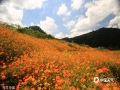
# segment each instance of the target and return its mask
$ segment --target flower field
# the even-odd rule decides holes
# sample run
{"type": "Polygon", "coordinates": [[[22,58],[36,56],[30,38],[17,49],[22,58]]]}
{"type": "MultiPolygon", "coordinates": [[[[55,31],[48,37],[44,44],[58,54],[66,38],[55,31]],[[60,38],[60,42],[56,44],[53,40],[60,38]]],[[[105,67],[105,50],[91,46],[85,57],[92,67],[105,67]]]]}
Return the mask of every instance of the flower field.
{"type": "Polygon", "coordinates": [[[69,46],[67,42],[62,41],[53,39],[40,39],[23,34],[19,33],[15,30],[11,30],[0,25],[0,85],[1,87],[6,86],[15,86],[16,90],[120,90],[120,51],[99,50],[88,47],[78,45],[72,42],[72,46],[69,46]],[[108,82],[100,81],[97,83],[94,82],[94,77],[98,77],[102,79],[107,78],[111,78],[114,80],[108,80],[108,82]]]}

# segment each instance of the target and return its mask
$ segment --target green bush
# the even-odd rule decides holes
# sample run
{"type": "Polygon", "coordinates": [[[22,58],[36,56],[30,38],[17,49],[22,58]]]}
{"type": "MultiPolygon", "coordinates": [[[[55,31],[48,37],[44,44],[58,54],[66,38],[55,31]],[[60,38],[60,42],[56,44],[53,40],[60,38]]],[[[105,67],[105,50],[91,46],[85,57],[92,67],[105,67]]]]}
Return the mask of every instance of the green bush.
{"type": "Polygon", "coordinates": [[[23,33],[37,38],[42,38],[55,39],[52,35],[48,34],[44,34],[36,30],[34,30],[31,28],[18,28],[17,30],[21,33],[23,33]]]}
{"type": "Polygon", "coordinates": [[[83,44],[79,44],[80,46],[91,47],[89,45],[83,44]]]}

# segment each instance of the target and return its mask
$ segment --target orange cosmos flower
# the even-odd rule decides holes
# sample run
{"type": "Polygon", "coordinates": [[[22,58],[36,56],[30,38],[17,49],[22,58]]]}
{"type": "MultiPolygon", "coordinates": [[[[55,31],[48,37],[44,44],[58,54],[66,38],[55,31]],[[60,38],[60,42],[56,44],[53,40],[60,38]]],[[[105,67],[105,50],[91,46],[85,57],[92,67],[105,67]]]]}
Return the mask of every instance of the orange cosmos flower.
{"type": "Polygon", "coordinates": [[[1,84],[0,85],[1,87],[6,85],[3,83],[1,84]]]}
{"type": "Polygon", "coordinates": [[[31,88],[31,90],[35,90],[35,88],[31,88]]]}
{"type": "Polygon", "coordinates": [[[29,90],[27,86],[23,89],[25,90],[29,90]]]}
{"type": "Polygon", "coordinates": [[[101,90],[110,90],[109,87],[105,86],[101,88],[103,89],[101,90]]]}
{"type": "Polygon", "coordinates": [[[90,68],[89,65],[86,69],[87,70],[91,69],[90,68]]]}
{"type": "Polygon", "coordinates": [[[97,86],[103,87],[103,84],[100,82],[96,83],[93,83],[97,86]]]}
{"type": "Polygon", "coordinates": [[[0,52],[0,55],[4,54],[4,52],[0,52]]]}
{"type": "Polygon", "coordinates": [[[38,87],[37,90],[42,90],[42,88],[40,87],[38,87]]]}
{"type": "Polygon", "coordinates": [[[3,80],[7,77],[4,75],[2,75],[1,78],[3,80]]]}
{"type": "Polygon", "coordinates": [[[95,79],[92,77],[90,77],[89,80],[93,81],[95,79]]]}
{"type": "Polygon", "coordinates": [[[117,84],[116,82],[112,82],[111,84],[113,87],[118,85],[117,84]]]}
{"type": "Polygon", "coordinates": [[[4,66],[0,67],[1,69],[5,69],[6,67],[6,65],[2,65],[4,66]]]}
{"type": "Polygon", "coordinates": [[[87,80],[83,78],[82,79],[81,77],[80,82],[85,82],[87,80]]]}
{"type": "Polygon", "coordinates": [[[36,79],[35,81],[32,82],[33,85],[36,85],[37,83],[36,79]]]}
{"type": "Polygon", "coordinates": [[[104,71],[101,69],[96,70],[97,73],[102,73],[104,71]]]}
{"type": "Polygon", "coordinates": [[[38,74],[38,70],[34,70],[36,71],[33,73],[38,74]]]}
{"type": "Polygon", "coordinates": [[[104,66],[104,67],[101,68],[103,72],[108,72],[109,69],[108,68],[104,66]]]}

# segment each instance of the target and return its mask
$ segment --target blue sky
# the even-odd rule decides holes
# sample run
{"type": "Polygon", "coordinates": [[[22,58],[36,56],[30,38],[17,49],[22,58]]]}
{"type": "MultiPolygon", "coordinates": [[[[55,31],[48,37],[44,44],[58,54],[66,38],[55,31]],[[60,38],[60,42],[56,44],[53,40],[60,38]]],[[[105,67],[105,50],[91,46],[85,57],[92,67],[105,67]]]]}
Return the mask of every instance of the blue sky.
{"type": "Polygon", "coordinates": [[[57,38],[72,37],[73,37],[87,33],[98,29],[102,27],[107,27],[107,28],[111,27],[120,28],[120,11],[119,7],[118,0],[18,0],[3,0],[2,4],[0,6],[0,21],[16,24],[18,24],[24,27],[24,26],[28,26],[35,25],[40,26],[46,33],[51,34],[57,38]]]}

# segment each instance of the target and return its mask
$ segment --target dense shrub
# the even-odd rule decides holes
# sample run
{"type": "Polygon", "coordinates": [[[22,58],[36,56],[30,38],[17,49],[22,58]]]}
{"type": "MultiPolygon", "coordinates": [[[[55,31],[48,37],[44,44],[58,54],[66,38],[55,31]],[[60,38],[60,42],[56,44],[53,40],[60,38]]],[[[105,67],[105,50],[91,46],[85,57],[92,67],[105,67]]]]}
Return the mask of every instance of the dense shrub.
{"type": "Polygon", "coordinates": [[[54,37],[49,34],[44,34],[36,30],[34,30],[31,28],[18,28],[17,30],[22,33],[35,37],[39,38],[43,38],[54,39],[54,37]]]}

